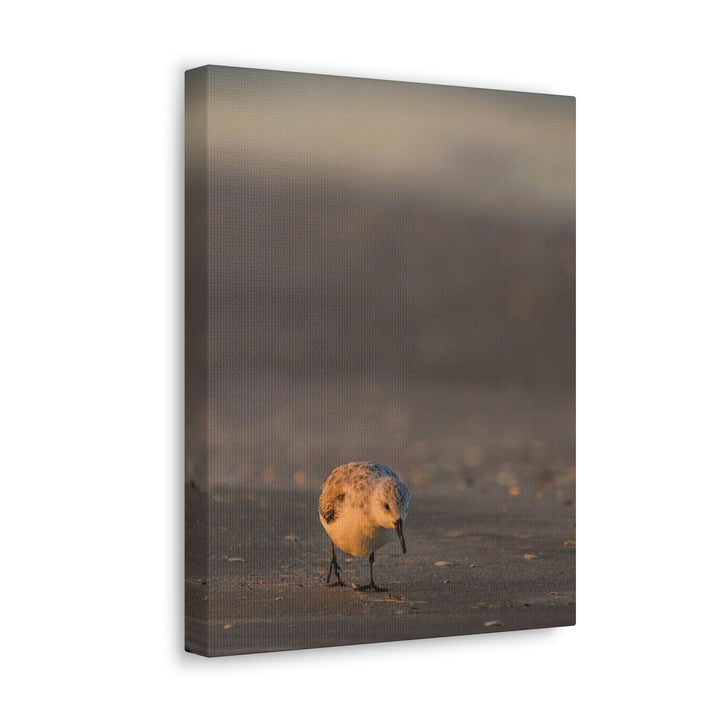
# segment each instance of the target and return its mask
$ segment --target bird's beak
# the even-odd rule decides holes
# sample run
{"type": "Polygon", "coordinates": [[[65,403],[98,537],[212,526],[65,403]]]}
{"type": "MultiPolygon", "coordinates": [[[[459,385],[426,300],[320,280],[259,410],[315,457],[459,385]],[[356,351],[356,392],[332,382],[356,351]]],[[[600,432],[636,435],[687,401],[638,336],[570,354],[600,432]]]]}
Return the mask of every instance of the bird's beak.
{"type": "Polygon", "coordinates": [[[400,539],[403,553],[407,553],[406,546],[403,531],[403,523],[402,519],[399,519],[393,524],[400,539]]]}

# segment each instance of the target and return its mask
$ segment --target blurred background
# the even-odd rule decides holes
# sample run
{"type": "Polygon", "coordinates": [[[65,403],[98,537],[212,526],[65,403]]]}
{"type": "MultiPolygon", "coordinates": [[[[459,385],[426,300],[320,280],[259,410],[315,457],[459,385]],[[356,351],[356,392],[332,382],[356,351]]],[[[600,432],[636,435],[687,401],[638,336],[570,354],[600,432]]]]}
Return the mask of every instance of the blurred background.
{"type": "Polygon", "coordinates": [[[335,466],[352,460],[375,460],[392,466],[411,487],[502,485],[511,493],[541,493],[574,482],[575,434],[575,101],[566,97],[214,67],[207,70],[208,334],[206,340],[209,363],[207,404],[195,408],[206,424],[209,441],[208,468],[188,467],[188,478],[206,474],[211,487],[278,486],[318,487],[335,466]]]}

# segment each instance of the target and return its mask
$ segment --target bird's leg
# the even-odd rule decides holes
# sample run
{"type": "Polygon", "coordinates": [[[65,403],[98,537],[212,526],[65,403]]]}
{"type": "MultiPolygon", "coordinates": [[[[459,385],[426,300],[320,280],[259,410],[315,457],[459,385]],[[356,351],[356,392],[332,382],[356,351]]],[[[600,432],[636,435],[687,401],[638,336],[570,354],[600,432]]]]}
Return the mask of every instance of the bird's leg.
{"type": "Polygon", "coordinates": [[[326,585],[332,587],[345,585],[340,578],[338,565],[336,557],[334,544],[331,540],[332,556],[331,561],[326,581],[326,585]],[[337,579],[334,583],[330,584],[330,578],[333,571],[334,570],[337,579]]]}
{"type": "Polygon", "coordinates": [[[388,589],[379,587],[375,584],[373,574],[374,552],[370,554],[369,559],[370,570],[371,580],[370,587],[375,591],[384,592],[388,589]]]}
{"type": "Polygon", "coordinates": [[[378,592],[387,592],[387,589],[380,587],[375,584],[373,574],[374,552],[369,555],[370,573],[371,579],[370,584],[357,587],[353,588],[359,591],[366,591],[370,590],[378,592]]]}

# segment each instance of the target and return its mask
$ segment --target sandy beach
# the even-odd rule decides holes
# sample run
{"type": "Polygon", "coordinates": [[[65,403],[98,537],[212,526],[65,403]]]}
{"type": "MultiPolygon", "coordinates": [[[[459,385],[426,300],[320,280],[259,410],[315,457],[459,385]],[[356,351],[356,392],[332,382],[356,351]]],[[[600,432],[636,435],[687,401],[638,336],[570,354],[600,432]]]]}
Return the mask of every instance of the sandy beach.
{"type": "MultiPolygon", "coordinates": [[[[412,489],[411,509],[406,522],[407,555],[402,555],[399,543],[390,543],[376,553],[375,578],[388,592],[364,593],[349,588],[324,586],[330,558],[330,545],[317,517],[317,488],[218,490],[208,495],[189,488],[187,508],[186,649],[204,655],[226,655],[572,625],[575,621],[575,521],[574,482],[561,488],[498,487],[412,489]],[[210,559],[203,558],[203,537],[209,539],[210,559]],[[206,525],[209,511],[215,519],[211,533],[206,525]]],[[[360,584],[368,582],[368,560],[338,554],[343,580],[360,584]]]]}

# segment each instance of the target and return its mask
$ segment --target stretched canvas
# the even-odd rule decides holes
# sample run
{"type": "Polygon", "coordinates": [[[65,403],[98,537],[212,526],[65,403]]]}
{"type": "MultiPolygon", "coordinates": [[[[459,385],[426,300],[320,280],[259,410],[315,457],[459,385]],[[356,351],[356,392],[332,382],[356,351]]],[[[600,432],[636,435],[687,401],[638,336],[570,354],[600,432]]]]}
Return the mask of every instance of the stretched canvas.
{"type": "Polygon", "coordinates": [[[572,97],[210,66],[186,73],[186,649],[212,656],[574,625],[575,619],[575,103],[572,97]]]}

